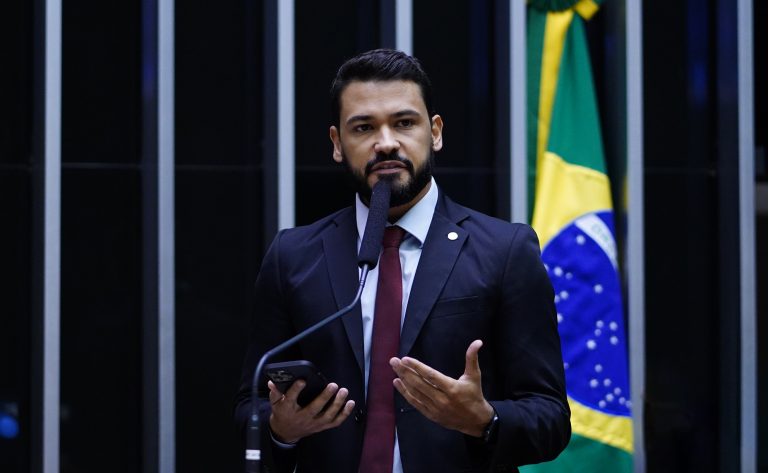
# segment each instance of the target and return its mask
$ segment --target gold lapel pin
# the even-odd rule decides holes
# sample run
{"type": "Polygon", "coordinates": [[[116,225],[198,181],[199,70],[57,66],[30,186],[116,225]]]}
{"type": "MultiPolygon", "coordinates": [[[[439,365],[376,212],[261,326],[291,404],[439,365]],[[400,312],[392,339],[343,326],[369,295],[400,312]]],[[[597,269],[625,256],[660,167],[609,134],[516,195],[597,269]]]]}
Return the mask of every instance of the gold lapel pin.
{"type": "Polygon", "coordinates": [[[453,241],[457,239],[458,238],[458,234],[455,232],[449,232],[447,236],[449,240],[453,241]]]}

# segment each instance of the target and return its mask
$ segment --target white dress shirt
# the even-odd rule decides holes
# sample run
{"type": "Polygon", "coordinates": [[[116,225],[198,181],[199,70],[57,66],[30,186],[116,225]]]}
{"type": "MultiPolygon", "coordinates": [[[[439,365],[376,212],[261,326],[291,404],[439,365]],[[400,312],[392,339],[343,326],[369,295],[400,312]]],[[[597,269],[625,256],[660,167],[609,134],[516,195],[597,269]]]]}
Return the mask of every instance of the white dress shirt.
{"type": "MultiPolygon", "coordinates": [[[[434,213],[438,198],[438,190],[433,177],[428,191],[419,202],[410,209],[394,224],[405,230],[406,234],[399,248],[399,253],[402,272],[402,299],[401,329],[403,324],[411,288],[421,255],[423,245],[427,235],[434,213]]],[[[374,312],[378,279],[378,266],[368,274],[361,298],[365,369],[365,386],[367,390],[370,362],[374,312]]],[[[369,210],[362,202],[358,194],[355,201],[358,235],[357,244],[359,249],[364,232],[369,210]]],[[[399,444],[396,433],[393,462],[393,473],[403,473],[399,450],[399,444]]]]}

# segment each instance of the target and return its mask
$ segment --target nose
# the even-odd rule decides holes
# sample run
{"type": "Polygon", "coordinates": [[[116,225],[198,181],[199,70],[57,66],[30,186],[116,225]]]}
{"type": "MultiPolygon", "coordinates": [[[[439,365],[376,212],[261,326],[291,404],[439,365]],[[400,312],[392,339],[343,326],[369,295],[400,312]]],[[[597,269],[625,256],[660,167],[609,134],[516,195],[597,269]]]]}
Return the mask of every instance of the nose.
{"type": "Polygon", "coordinates": [[[378,140],[374,144],[374,152],[378,153],[387,154],[399,150],[400,144],[390,127],[382,127],[379,134],[378,140]]]}

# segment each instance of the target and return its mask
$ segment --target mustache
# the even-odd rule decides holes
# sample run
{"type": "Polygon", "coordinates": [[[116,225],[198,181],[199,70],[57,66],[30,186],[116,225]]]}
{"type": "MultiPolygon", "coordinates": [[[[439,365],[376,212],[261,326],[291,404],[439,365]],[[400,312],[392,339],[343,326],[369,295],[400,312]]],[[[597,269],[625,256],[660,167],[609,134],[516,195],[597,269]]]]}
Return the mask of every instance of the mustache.
{"type": "Polygon", "coordinates": [[[414,168],[413,164],[409,159],[399,156],[396,150],[389,153],[377,153],[373,159],[367,163],[364,172],[366,177],[370,175],[374,166],[387,161],[394,161],[403,164],[412,176],[414,173],[414,168]]]}

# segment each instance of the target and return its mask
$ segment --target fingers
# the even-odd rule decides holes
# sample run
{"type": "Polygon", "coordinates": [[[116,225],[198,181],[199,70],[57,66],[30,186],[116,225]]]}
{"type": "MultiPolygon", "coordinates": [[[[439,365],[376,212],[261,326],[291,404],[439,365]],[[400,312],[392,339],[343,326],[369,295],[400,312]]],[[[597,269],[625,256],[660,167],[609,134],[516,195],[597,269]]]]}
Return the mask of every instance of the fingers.
{"type": "Polygon", "coordinates": [[[426,409],[431,409],[438,397],[442,396],[442,393],[423,381],[419,380],[415,382],[406,382],[401,378],[396,378],[393,382],[393,386],[404,396],[409,403],[415,406],[417,404],[426,409]]]}
{"type": "MultiPolygon", "coordinates": [[[[317,397],[307,405],[304,408],[315,417],[319,415],[334,395],[338,394],[339,388],[336,383],[329,383],[317,397]]],[[[344,397],[346,397],[347,390],[343,388],[344,392],[344,397]]]]}
{"type": "Polygon", "coordinates": [[[397,378],[393,381],[393,385],[398,392],[402,395],[407,402],[416,408],[428,418],[432,418],[430,414],[433,408],[431,404],[431,398],[423,393],[413,388],[409,389],[403,382],[401,379],[397,378]],[[428,401],[428,405],[422,401],[428,401]]]}
{"type": "Polygon", "coordinates": [[[355,405],[354,401],[346,401],[349,394],[348,389],[339,387],[336,383],[329,383],[321,393],[311,402],[300,410],[312,418],[317,420],[321,430],[339,425],[352,411],[355,405]],[[332,425],[322,425],[324,424],[334,424],[332,425]]]}
{"type": "Polygon", "coordinates": [[[474,340],[469,346],[466,352],[465,370],[464,372],[465,376],[480,376],[479,355],[479,351],[483,344],[482,340],[474,340]]]}
{"type": "Polygon", "coordinates": [[[285,395],[279,391],[275,384],[271,381],[268,381],[269,394],[269,398],[270,402],[273,406],[279,402],[285,399],[285,395]]]}
{"type": "Polygon", "coordinates": [[[274,385],[270,386],[270,400],[273,404],[270,426],[277,439],[286,443],[295,443],[302,438],[312,434],[338,426],[353,412],[355,402],[347,399],[349,392],[346,388],[340,388],[336,383],[329,383],[318,396],[303,408],[296,403],[296,399],[306,383],[302,380],[297,380],[284,395],[279,393],[274,385]]]}
{"type": "Polygon", "coordinates": [[[341,410],[345,403],[345,401],[348,395],[348,390],[345,388],[340,388],[335,394],[335,395],[329,405],[327,402],[321,406],[321,409],[316,416],[323,416],[326,420],[330,420],[334,419],[341,410]]]}
{"type": "Polygon", "coordinates": [[[327,428],[335,427],[341,424],[352,412],[356,403],[351,400],[347,401],[348,391],[346,388],[340,388],[333,399],[316,417],[327,424],[327,428]]]}
{"type": "Polygon", "coordinates": [[[285,400],[292,404],[295,404],[301,391],[302,391],[306,384],[306,383],[303,379],[299,379],[294,382],[285,393],[285,400]]]}
{"type": "Polygon", "coordinates": [[[455,380],[445,375],[425,364],[413,358],[405,357],[401,359],[391,358],[390,364],[398,375],[406,385],[430,393],[434,390],[445,392],[449,390],[455,380]]]}
{"type": "Polygon", "coordinates": [[[446,401],[447,393],[451,391],[452,385],[455,381],[430,367],[412,358],[405,358],[401,359],[393,358],[389,362],[398,376],[393,382],[393,385],[406,400],[428,418],[433,419],[435,414],[446,401]]]}

